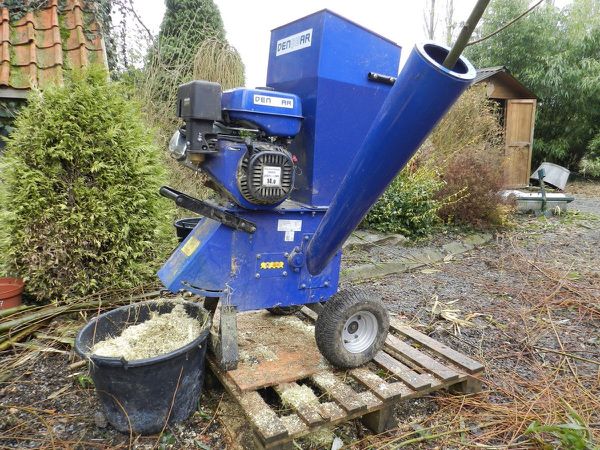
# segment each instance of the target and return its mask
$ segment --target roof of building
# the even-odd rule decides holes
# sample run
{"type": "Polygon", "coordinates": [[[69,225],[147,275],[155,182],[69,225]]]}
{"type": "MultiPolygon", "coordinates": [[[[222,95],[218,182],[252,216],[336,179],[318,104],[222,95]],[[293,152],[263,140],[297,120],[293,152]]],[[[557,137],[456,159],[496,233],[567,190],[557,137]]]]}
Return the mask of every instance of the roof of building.
{"type": "Polygon", "coordinates": [[[505,85],[520,98],[527,98],[536,99],[537,96],[512,75],[508,69],[504,66],[495,66],[486,68],[478,69],[473,84],[479,83],[485,81],[493,81],[490,79],[498,80],[505,85]]]}
{"type": "Polygon", "coordinates": [[[27,90],[35,87],[42,88],[51,83],[61,83],[63,70],[69,68],[79,68],[95,63],[106,65],[106,54],[101,32],[93,9],[86,4],[84,0],[67,0],[65,7],[59,7],[58,0],[49,0],[44,8],[27,12],[18,19],[12,17],[8,7],[3,7],[0,11],[0,97],[4,97],[3,93],[18,90],[27,90]]]}
{"type": "Polygon", "coordinates": [[[505,72],[509,70],[504,66],[496,66],[492,67],[477,69],[477,73],[473,83],[478,83],[500,72],[505,72]]]}

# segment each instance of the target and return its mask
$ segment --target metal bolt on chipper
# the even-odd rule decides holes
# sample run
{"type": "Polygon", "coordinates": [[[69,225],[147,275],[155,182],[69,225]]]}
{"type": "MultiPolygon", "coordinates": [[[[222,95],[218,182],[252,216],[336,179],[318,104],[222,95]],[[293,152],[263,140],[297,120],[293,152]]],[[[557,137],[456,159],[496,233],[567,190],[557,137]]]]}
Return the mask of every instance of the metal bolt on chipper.
{"type": "Polygon", "coordinates": [[[333,365],[346,368],[359,366],[371,360],[385,343],[389,321],[387,310],[371,289],[338,289],[342,245],[443,115],[475,77],[474,67],[462,56],[449,69],[442,65],[450,49],[431,43],[416,45],[396,79],[401,49],[396,44],[325,9],[272,31],[266,88],[222,90],[219,84],[197,80],[179,87],[176,112],[185,125],[173,135],[170,146],[171,155],[191,169],[206,174],[210,185],[224,198],[220,205],[199,200],[164,186],[160,192],[178,205],[203,216],[161,269],[158,276],[171,292],[188,291],[207,298],[207,303],[217,304],[220,328],[213,346],[219,363],[226,371],[237,367],[236,312],[266,308],[275,314],[290,314],[305,304],[319,313],[314,329],[319,350],[333,365]]]}

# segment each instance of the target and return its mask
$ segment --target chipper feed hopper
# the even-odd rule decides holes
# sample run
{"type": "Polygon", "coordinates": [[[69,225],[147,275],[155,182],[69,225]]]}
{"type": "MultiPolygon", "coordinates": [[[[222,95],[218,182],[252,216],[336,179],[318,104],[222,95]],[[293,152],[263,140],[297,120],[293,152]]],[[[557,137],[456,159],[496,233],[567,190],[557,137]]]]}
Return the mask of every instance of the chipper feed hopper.
{"type": "Polygon", "coordinates": [[[207,298],[207,307],[217,307],[219,333],[212,346],[223,369],[234,369],[237,364],[236,312],[267,308],[274,314],[290,314],[305,304],[318,312],[315,330],[318,349],[336,367],[356,367],[369,361],[381,348],[387,335],[389,320],[384,306],[369,289],[340,290],[338,286],[342,245],[433,128],[476,75],[472,65],[461,56],[450,70],[441,65],[450,50],[432,43],[415,46],[397,77],[401,49],[394,43],[325,9],[272,31],[266,88],[222,90],[219,84],[197,80],[179,87],[177,113],[185,125],[171,139],[170,152],[184,165],[207,176],[207,185],[220,194],[220,202],[201,201],[164,186],[160,193],[203,217],[159,271],[159,277],[171,292],[188,291],[207,298]]]}

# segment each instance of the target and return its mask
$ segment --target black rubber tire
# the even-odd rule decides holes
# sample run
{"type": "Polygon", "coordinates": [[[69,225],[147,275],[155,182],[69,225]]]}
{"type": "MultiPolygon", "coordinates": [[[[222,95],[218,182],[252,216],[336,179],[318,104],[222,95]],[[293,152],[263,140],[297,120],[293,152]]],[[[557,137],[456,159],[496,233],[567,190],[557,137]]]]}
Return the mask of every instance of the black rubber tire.
{"type": "Polygon", "coordinates": [[[389,315],[382,302],[371,293],[359,288],[355,288],[340,291],[324,304],[324,308],[318,316],[315,326],[315,335],[317,346],[324,357],[333,365],[340,368],[351,368],[358,367],[370,361],[382,348],[388,333],[389,325],[389,315]],[[345,348],[342,339],[343,328],[347,320],[355,314],[362,311],[367,311],[373,314],[377,320],[378,328],[374,342],[365,351],[358,353],[352,353],[345,348]]]}
{"type": "Polygon", "coordinates": [[[299,311],[303,307],[300,305],[296,306],[289,306],[285,307],[277,306],[271,308],[267,308],[268,311],[273,314],[281,316],[292,315],[299,311]]]}

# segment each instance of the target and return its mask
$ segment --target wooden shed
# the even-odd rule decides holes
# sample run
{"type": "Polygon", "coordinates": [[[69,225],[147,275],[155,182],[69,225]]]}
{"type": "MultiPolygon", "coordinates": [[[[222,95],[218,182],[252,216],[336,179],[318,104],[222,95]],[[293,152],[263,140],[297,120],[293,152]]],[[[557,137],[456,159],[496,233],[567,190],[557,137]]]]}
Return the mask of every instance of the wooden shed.
{"type": "Polygon", "coordinates": [[[537,97],[514,77],[509,72],[505,66],[478,69],[474,83],[485,83],[488,98],[498,101],[502,112],[501,119],[504,131],[505,142],[504,159],[504,185],[508,188],[516,188],[528,186],[530,177],[537,97]]]}

